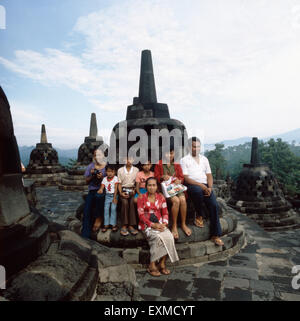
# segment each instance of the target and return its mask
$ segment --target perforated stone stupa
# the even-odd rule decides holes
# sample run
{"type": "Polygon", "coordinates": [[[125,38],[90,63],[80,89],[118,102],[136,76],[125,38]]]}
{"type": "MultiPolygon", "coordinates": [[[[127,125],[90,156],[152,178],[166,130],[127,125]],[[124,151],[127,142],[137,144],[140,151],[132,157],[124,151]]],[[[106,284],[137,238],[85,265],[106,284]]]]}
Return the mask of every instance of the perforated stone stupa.
{"type": "Polygon", "coordinates": [[[118,163],[120,146],[127,144],[127,152],[131,146],[137,143],[137,141],[132,141],[127,138],[131,130],[136,129],[142,129],[146,131],[148,135],[148,149],[142,146],[142,148],[148,157],[155,156],[157,160],[161,158],[161,150],[162,142],[161,140],[151,148],[151,130],[156,129],[160,130],[165,129],[169,131],[176,129],[178,130],[177,134],[173,136],[180,141],[183,147],[185,136],[185,127],[183,123],[170,117],[169,109],[167,104],[157,102],[156,92],[153,68],[151,52],[150,50],[143,50],[141,60],[140,80],[139,85],[139,97],[133,97],[133,104],[127,107],[127,111],[126,120],[118,123],[113,127],[110,145],[112,147],[116,146],[116,148],[111,150],[111,157],[114,157],[114,150],[116,150],[116,158],[118,163]],[[157,148],[159,144],[159,150],[157,148]]]}
{"type": "Polygon", "coordinates": [[[31,151],[29,164],[26,169],[26,174],[23,178],[34,179],[36,186],[43,186],[58,185],[63,177],[65,177],[67,174],[65,169],[59,162],[57,151],[53,148],[51,143],[48,143],[47,138],[45,125],[43,123],[41,130],[41,138],[40,143],[36,143],[36,148],[31,151]]]}
{"type": "Polygon", "coordinates": [[[79,146],[78,152],[78,156],[76,164],[70,169],[68,169],[68,176],[63,178],[60,185],[59,184],[59,189],[66,190],[87,190],[87,186],[86,184],[84,175],[87,165],[91,163],[93,158],[93,151],[100,146],[103,151],[105,155],[107,155],[108,145],[104,143],[103,136],[98,136],[98,130],[97,125],[96,114],[92,113],[91,115],[89,136],[85,137],[84,143],[79,146]]]}
{"type": "Polygon", "coordinates": [[[228,202],[229,205],[241,212],[246,214],[253,219],[266,230],[274,230],[292,228],[297,226],[298,222],[298,217],[295,211],[293,211],[291,205],[286,200],[282,192],[274,175],[268,166],[260,162],[257,138],[253,138],[252,143],[251,160],[250,164],[244,164],[244,167],[237,180],[235,188],[232,197],[228,202]]]}

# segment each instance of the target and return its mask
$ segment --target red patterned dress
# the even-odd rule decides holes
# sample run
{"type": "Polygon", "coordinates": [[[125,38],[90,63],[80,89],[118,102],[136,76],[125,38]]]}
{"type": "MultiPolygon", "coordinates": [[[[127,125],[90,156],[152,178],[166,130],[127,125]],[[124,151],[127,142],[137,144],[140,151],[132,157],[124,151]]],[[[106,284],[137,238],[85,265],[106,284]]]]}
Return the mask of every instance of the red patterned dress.
{"type": "Polygon", "coordinates": [[[158,193],[155,194],[155,203],[151,203],[148,199],[148,192],[147,192],[138,198],[137,204],[139,219],[139,223],[138,228],[143,231],[144,231],[154,223],[150,221],[150,217],[152,213],[153,214],[157,217],[159,224],[166,223],[168,224],[168,213],[167,204],[165,199],[164,196],[158,193]]]}
{"type": "Polygon", "coordinates": [[[155,202],[153,203],[149,201],[148,196],[148,192],[147,192],[140,197],[139,196],[137,204],[139,217],[139,223],[138,228],[143,231],[148,242],[150,249],[150,262],[154,262],[167,255],[168,255],[172,263],[178,261],[179,259],[176,249],[173,235],[167,227],[166,227],[164,231],[160,231],[152,228],[154,222],[150,220],[151,214],[155,216],[157,223],[163,224],[164,223],[168,223],[168,211],[166,201],[163,195],[156,193],[155,196],[155,202]]]}

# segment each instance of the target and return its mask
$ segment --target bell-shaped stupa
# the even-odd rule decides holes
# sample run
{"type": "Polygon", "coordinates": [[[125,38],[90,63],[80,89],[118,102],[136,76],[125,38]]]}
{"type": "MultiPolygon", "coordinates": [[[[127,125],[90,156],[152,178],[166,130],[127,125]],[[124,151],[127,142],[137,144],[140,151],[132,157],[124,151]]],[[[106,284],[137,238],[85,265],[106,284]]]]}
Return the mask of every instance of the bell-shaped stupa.
{"type": "Polygon", "coordinates": [[[156,92],[153,68],[151,50],[142,50],[139,89],[139,96],[133,98],[133,105],[127,106],[127,111],[126,120],[120,122],[114,126],[110,141],[110,146],[109,161],[112,163],[119,163],[130,149],[135,147],[140,150],[140,156],[142,152],[146,158],[151,157],[155,162],[162,158],[162,146],[166,141],[161,137],[164,135],[173,132],[174,135],[168,140],[168,144],[173,141],[174,143],[178,142],[180,147],[176,149],[177,153],[180,149],[182,157],[184,153],[183,145],[187,143],[187,136],[186,129],[183,123],[177,120],[170,118],[169,109],[167,104],[157,102],[156,92]],[[146,133],[144,142],[139,136],[142,129],[146,133]],[[153,130],[161,131],[162,135],[156,139],[153,130]],[[139,138],[134,135],[130,137],[133,129],[141,131],[136,133],[139,138]],[[164,133],[162,130],[166,130],[164,133]]]}
{"type": "Polygon", "coordinates": [[[48,143],[45,125],[43,124],[41,128],[41,136],[40,143],[36,143],[36,148],[31,151],[29,163],[26,169],[26,173],[24,177],[30,179],[34,180],[36,186],[43,186],[58,185],[63,177],[65,177],[67,174],[65,169],[59,162],[57,151],[53,148],[51,143],[48,143]]]}
{"type": "Polygon", "coordinates": [[[244,167],[237,180],[232,197],[228,202],[229,205],[241,212],[246,214],[253,219],[266,230],[273,230],[293,228],[298,225],[298,216],[291,206],[286,200],[273,173],[267,165],[260,162],[258,144],[258,140],[255,136],[252,140],[251,160],[250,164],[244,164],[244,167]]]}
{"type": "Polygon", "coordinates": [[[84,143],[79,146],[78,153],[77,161],[68,171],[68,176],[64,177],[59,185],[59,189],[66,190],[86,190],[87,187],[84,175],[87,165],[91,163],[93,159],[93,153],[96,148],[101,148],[101,149],[106,157],[108,153],[108,145],[104,143],[103,136],[98,136],[98,130],[97,125],[96,114],[92,112],[91,116],[89,136],[85,137],[84,143]]]}

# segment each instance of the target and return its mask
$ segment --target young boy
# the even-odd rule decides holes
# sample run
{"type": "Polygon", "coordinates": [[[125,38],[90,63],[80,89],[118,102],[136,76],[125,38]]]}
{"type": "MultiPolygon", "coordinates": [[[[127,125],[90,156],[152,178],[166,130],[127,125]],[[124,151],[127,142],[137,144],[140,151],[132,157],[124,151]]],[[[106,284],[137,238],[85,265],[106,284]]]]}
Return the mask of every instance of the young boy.
{"type": "Polygon", "coordinates": [[[102,181],[100,189],[98,191],[99,194],[103,194],[104,187],[106,191],[104,209],[104,226],[101,232],[106,232],[110,224],[114,232],[118,230],[117,223],[117,215],[116,211],[117,205],[117,193],[118,189],[117,186],[119,182],[117,176],[115,176],[116,173],[114,165],[107,164],[106,167],[106,177],[102,181]],[[110,207],[111,205],[111,212],[109,216],[109,213],[110,207]]]}
{"type": "Polygon", "coordinates": [[[124,159],[125,165],[118,169],[118,174],[117,174],[119,182],[120,183],[118,187],[121,198],[122,204],[121,216],[122,218],[122,227],[120,233],[123,237],[129,235],[129,231],[134,236],[138,234],[138,232],[133,226],[137,226],[137,217],[134,204],[135,186],[135,182],[136,176],[139,171],[137,167],[133,166],[133,159],[127,157],[124,159]]]}
{"type": "Polygon", "coordinates": [[[149,159],[145,164],[142,165],[142,170],[137,173],[136,180],[136,192],[134,199],[135,204],[137,204],[138,197],[140,197],[147,192],[145,185],[146,180],[150,177],[154,177],[154,172],[150,171],[152,165],[149,159]]]}

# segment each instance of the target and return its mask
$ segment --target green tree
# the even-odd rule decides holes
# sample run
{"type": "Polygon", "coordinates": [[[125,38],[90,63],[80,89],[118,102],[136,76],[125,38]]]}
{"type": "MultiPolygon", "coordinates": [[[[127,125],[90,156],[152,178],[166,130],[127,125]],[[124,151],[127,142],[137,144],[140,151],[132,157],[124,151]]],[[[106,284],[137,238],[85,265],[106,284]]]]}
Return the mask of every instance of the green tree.
{"type": "Polygon", "coordinates": [[[215,179],[225,179],[226,173],[226,161],[222,153],[224,148],[224,144],[215,144],[215,149],[207,152],[205,154],[206,156],[209,160],[212,172],[213,175],[215,179]]]}
{"type": "Polygon", "coordinates": [[[262,162],[267,164],[273,172],[275,176],[285,187],[287,192],[290,194],[300,193],[300,157],[296,156],[291,150],[290,145],[279,138],[278,140],[270,139],[267,143],[260,142],[259,147],[262,162]]]}

